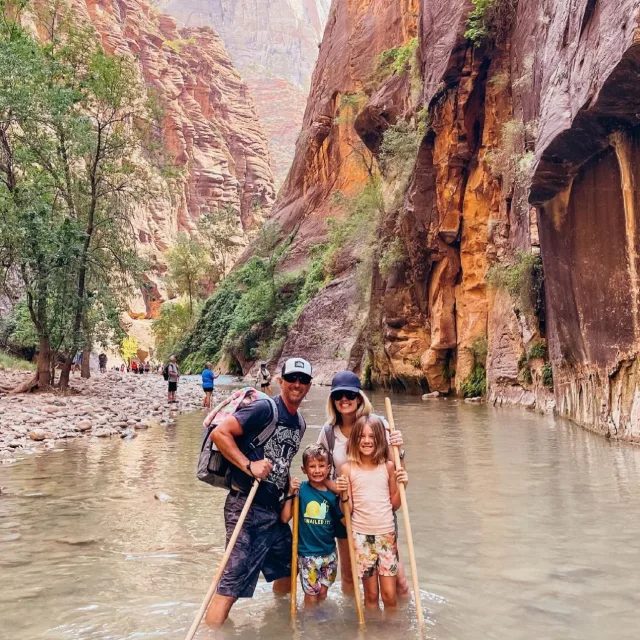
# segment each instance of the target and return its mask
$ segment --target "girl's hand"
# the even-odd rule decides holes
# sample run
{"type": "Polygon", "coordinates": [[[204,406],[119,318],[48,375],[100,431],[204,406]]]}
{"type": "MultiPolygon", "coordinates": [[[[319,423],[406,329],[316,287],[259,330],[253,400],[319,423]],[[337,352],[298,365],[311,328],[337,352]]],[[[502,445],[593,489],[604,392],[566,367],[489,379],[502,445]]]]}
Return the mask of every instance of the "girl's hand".
{"type": "Polygon", "coordinates": [[[301,481],[297,478],[291,478],[290,483],[290,491],[296,494],[298,494],[301,485],[301,481]]]}
{"type": "Polygon", "coordinates": [[[395,474],[397,483],[401,483],[405,485],[405,487],[408,483],[408,476],[406,470],[403,468],[396,470],[395,474]]]}
{"type": "Polygon", "coordinates": [[[390,433],[390,444],[393,446],[403,447],[403,439],[401,431],[395,430],[394,431],[390,433]]]}
{"type": "Polygon", "coordinates": [[[342,475],[337,477],[336,484],[338,492],[342,493],[344,491],[348,491],[349,485],[349,481],[347,476],[342,475]]]}

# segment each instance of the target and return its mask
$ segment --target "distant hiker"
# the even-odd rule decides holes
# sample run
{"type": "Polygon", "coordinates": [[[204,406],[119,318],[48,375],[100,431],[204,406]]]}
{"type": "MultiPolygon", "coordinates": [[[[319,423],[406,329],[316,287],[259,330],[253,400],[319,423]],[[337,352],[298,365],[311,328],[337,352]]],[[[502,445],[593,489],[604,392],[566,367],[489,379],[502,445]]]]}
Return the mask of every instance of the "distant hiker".
{"type": "Polygon", "coordinates": [[[148,375],[151,369],[151,366],[149,361],[147,361],[144,366],[144,373],[148,375]]]}
{"type": "Polygon", "coordinates": [[[279,380],[281,394],[274,399],[277,415],[277,424],[274,432],[264,445],[249,448],[256,436],[270,425],[273,417],[273,409],[269,400],[259,400],[241,408],[220,423],[212,432],[211,438],[218,449],[231,463],[231,488],[224,507],[225,524],[228,543],[243,508],[254,479],[262,480],[222,577],[205,619],[209,625],[218,627],[223,624],[236,600],[241,597],[252,597],[261,571],[268,582],[274,581],[273,590],[277,593],[287,593],[290,589],[291,553],[292,531],[280,518],[283,502],[293,496],[287,496],[291,461],[299,449],[305,422],[297,410],[310,389],[312,378],[312,366],[303,358],[290,358],[284,363],[279,380]]]}
{"type": "Polygon", "coordinates": [[[125,365],[123,362],[120,367],[120,372],[123,373],[124,373],[125,369],[125,365]]]}
{"type": "Polygon", "coordinates": [[[340,492],[349,491],[349,502],[341,506],[352,510],[352,524],[358,574],[363,583],[366,608],[378,608],[381,594],[385,608],[395,608],[397,604],[396,586],[399,560],[397,546],[397,530],[393,512],[401,507],[399,484],[408,482],[405,469],[395,469],[394,463],[389,460],[389,448],[385,426],[379,417],[370,415],[358,419],[352,429],[347,446],[348,463],[342,466],[341,473],[337,480],[337,487],[340,492]]]}
{"type": "Polygon", "coordinates": [[[166,379],[168,382],[168,403],[177,403],[176,396],[177,386],[180,375],[180,370],[177,364],[177,360],[175,355],[171,355],[169,362],[165,369],[166,379]]]}
{"type": "MultiPolygon", "coordinates": [[[[371,403],[363,391],[359,377],[351,371],[341,371],[336,374],[332,381],[331,391],[327,401],[327,421],[320,431],[317,442],[324,445],[332,455],[333,465],[333,479],[340,475],[342,466],[348,462],[347,445],[353,426],[360,417],[374,415],[371,403]]],[[[353,593],[354,586],[350,565],[346,530],[337,525],[337,533],[342,589],[344,593],[353,593]]],[[[409,588],[403,564],[401,562],[398,577],[398,596],[409,596],[409,588]]],[[[401,447],[403,443],[402,433],[397,430],[392,434],[388,434],[388,442],[401,447]]],[[[336,489],[335,484],[330,484],[332,491],[336,489]]],[[[386,421],[382,417],[383,423],[387,427],[386,421]]]]}
{"type": "Polygon", "coordinates": [[[211,398],[214,387],[215,376],[212,363],[207,362],[201,375],[202,379],[202,386],[204,394],[203,407],[207,408],[211,408],[211,398]]]}
{"type": "Polygon", "coordinates": [[[257,376],[256,385],[257,387],[259,384],[259,390],[271,396],[273,395],[273,391],[271,387],[271,383],[272,377],[265,363],[261,363],[257,376]]]}
{"type": "Polygon", "coordinates": [[[134,373],[132,374],[137,374],[138,366],[137,362],[135,361],[134,360],[131,364],[131,371],[134,373]]]}
{"type": "Polygon", "coordinates": [[[99,365],[99,369],[101,373],[106,373],[107,365],[107,355],[103,352],[101,352],[98,357],[99,365]]]}
{"type": "MultiPolygon", "coordinates": [[[[301,484],[298,479],[292,479],[291,492],[298,491],[300,502],[299,506],[301,517],[299,521],[298,568],[301,584],[305,595],[304,599],[305,605],[314,605],[325,599],[329,588],[335,581],[337,573],[336,524],[344,523],[343,514],[340,508],[340,498],[325,486],[325,482],[331,470],[330,454],[323,445],[311,444],[304,449],[302,456],[302,470],[309,479],[301,484]]],[[[292,501],[286,501],[282,511],[281,520],[288,523],[292,516],[292,501]]]]}

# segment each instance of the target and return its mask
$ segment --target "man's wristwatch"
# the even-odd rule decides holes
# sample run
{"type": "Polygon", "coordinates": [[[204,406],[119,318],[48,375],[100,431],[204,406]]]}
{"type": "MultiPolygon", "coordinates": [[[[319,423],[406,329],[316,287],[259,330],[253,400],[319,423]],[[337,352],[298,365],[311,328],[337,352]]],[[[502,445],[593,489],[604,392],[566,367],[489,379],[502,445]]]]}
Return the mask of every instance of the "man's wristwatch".
{"type": "Polygon", "coordinates": [[[252,477],[255,479],[255,476],[252,471],[251,466],[251,461],[249,461],[245,467],[251,476],[252,477]]]}

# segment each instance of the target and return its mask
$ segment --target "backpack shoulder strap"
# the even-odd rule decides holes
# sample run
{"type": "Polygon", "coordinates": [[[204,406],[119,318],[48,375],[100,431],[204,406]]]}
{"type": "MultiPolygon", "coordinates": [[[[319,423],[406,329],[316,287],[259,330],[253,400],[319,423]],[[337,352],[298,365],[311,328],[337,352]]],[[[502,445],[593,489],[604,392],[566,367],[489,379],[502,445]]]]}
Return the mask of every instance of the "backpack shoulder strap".
{"type": "Polygon", "coordinates": [[[272,416],[270,422],[253,440],[250,445],[251,449],[264,445],[274,433],[278,420],[278,410],[274,399],[268,396],[265,398],[260,398],[269,402],[272,412],[272,416]]]}
{"type": "Polygon", "coordinates": [[[321,433],[326,441],[328,451],[332,454],[335,447],[335,434],[334,427],[331,423],[327,422],[323,426],[321,433]]]}
{"type": "Polygon", "coordinates": [[[306,422],[298,410],[297,414],[299,425],[300,430],[301,434],[301,439],[304,435],[306,430],[306,422]]]}

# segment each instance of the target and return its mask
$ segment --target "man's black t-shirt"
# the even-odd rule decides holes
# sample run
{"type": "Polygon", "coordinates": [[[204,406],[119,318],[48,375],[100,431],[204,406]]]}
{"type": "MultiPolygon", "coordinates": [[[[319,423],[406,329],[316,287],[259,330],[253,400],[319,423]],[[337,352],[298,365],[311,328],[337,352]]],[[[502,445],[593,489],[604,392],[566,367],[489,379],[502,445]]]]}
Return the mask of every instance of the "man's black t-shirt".
{"type": "MultiPolygon", "coordinates": [[[[239,409],[233,414],[243,428],[243,434],[238,440],[238,445],[251,461],[267,458],[273,462],[273,468],[267,478],[260,483],[255,500],[257,504],[276,509],[280,508],[287,488],[291,461],[299,449],[301,439],[300,424],[297,414],[290,414],[280,396],[274,398],[278,411],[278,422],[274,433],[264,446],[249,451],[248,446],[262,430],[268,426],[272,419],[272,408],[268,400],[260,400],[239,409]]],[[[231,471],[231,483],[247,494],[254,480],[247,473],[239,469],[234,464],[231,471]]]]}

